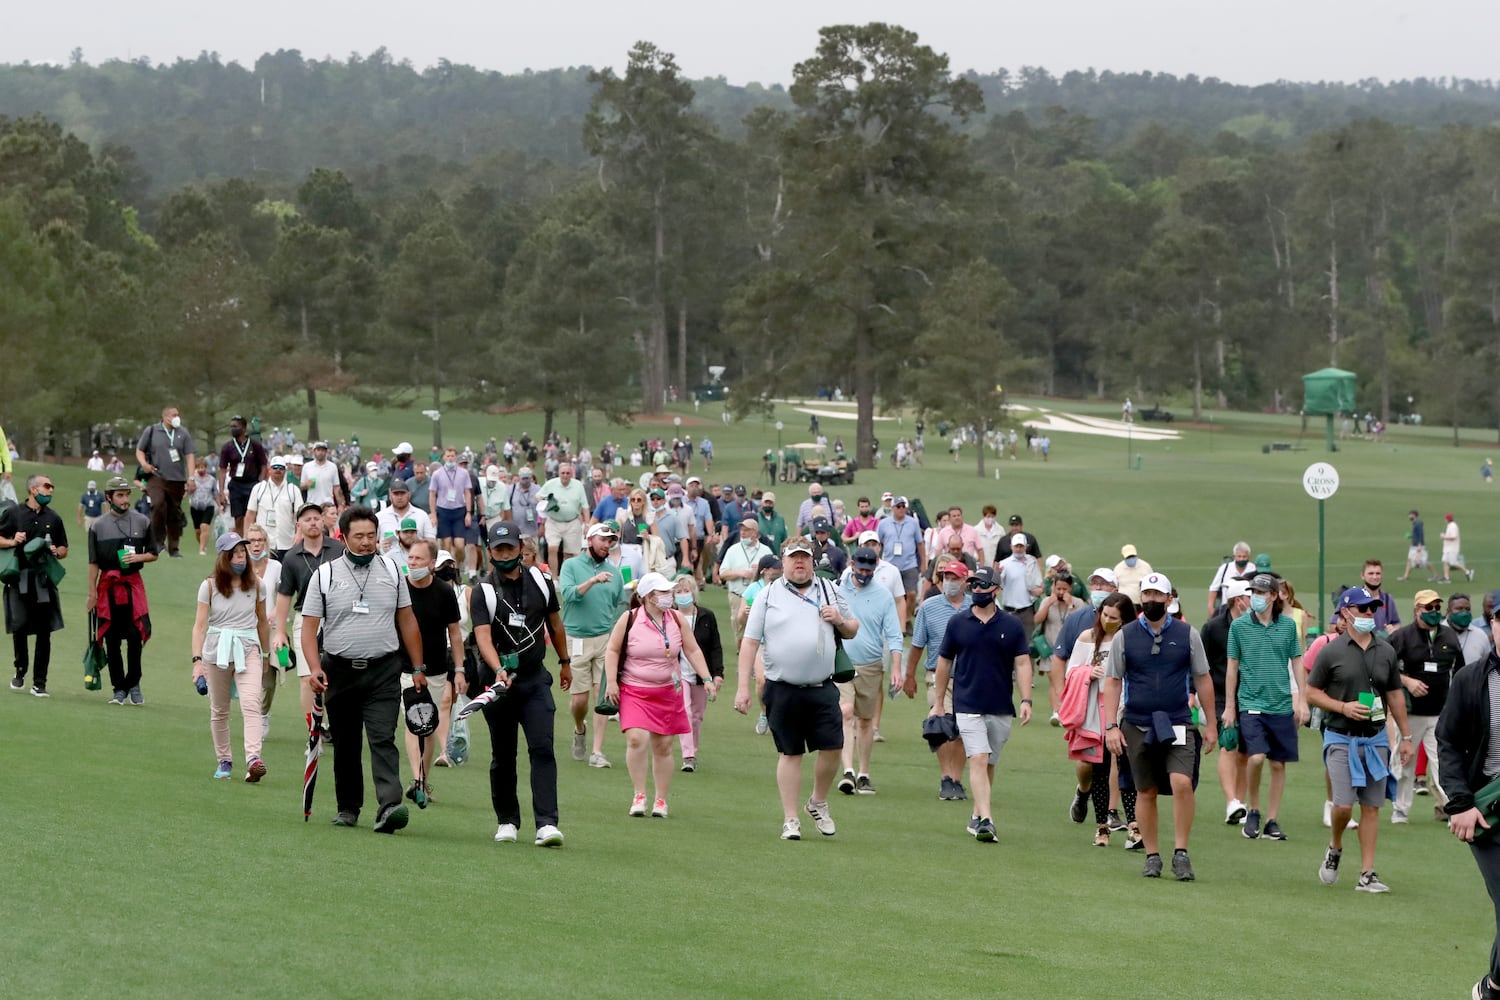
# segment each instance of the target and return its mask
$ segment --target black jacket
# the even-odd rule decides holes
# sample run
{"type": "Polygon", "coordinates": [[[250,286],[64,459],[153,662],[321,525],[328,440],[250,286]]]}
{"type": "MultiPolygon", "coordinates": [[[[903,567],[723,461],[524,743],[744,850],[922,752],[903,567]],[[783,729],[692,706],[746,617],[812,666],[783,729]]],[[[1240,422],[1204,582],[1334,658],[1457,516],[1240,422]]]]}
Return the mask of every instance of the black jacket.
{"type": "Polygon", "coordinates": [[[1396,651],[1402,675],[1424,682],[1430,691],[1424,696],[1408,695],[1408,712],[1412,715],[1430,717],[1441,713],[1453,674],[1464,665],[1461,645],[1457,635],[1448,624],[1442,623],[1430,632],[1423,631],[1416,621],[1395,630],[1388,638],[1396,651]],[[1426,672],[1424,663],[1435,662],[1438,669],[1431,673],[1426,672]]]}
{"type": "Polygon", "coordinates": [[[1485,662],[1466,665],[1453,677],[1436,729],[1441,787],[1449,799],[1444,811],[1449,815],[1461,814],[1474,806],[1474,792],[1487,783],[1483,772],[1490,732],[1488,685],[1489,674],[1500,667],[1500,658],[1492,651],[1485,662]]]}
{"type": "MultiPolygon", "coordinates": [[[[696,609],[692,632],[702,652],[711,676],[720,680],[724,677],[723,650],[718,626],[714,613],[700,605],[696,609]]],[[[695,683],[702,685],[701,679],[695,678],[695,683]]]]}

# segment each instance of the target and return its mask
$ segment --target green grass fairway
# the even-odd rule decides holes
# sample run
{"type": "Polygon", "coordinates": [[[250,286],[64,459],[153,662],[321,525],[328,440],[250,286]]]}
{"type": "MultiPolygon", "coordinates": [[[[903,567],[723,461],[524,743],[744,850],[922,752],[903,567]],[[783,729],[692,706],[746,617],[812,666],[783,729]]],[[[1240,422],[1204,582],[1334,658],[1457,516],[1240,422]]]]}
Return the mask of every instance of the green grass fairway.
{"type": "MultiPolygon", "coordinates": [[[[145,708],[116,707],[83,688],[85,548],[76,537],[64,591],[68,629],[55,637],[50,701],[0,689],[0,803],[8,857],[1,889],[0,997],[752,997],[1196,998],[1220,993],[1287,999],[1361,992],[1429,998],[1464,995],[1487,963],[1492,911],[1469,853],[1430,817],[1431,798],[1418,798],[1408,827],[1382,825],[1377,868],[1394,891],[1385,897],[1356,894],[1357,848],[1334,889],[1316,880],[1325,840],[1317,742],[1306,732],[1281,816],[1288,842],[1249,842],[1223,823],[1223,801],[1207,761],[1192,845],[1196,884],[1141,880],[1141,854],[1091,848],[1092,827],[1067,821],[1072,784],[1061,735],[1042,718],[1014,736],[997,769],[998,846],[979,845],[966,835],[967,803],[938,802],[936,762],[918,736],[923,710],[904,699],[888,705],[873,766],[877,797],[831,797],[838,836],[781,843],[772,742],[731,709],[733,686],[708,710],[698,773],[674,775],[670,820],[627,819],[630,787],[617,730],[605,743],[615,768],[596,771],[570,759],[565,697],[557,692],[562,851],[534,848],[523,760],[523,842],[497,846],[487,784],[488,736],[477,724],[471,764],[432,775],[438,801],[395,838],[371,835],[372,806],[356,831],[332,828],[332,765],[325,760],[312,824],[301,822],[302,727],[293,686],[281,690],[265,755],[270,773],[258,787],[244,784],[237,711],[231,721],[238,780],[216,783],[206,704],[189,683],[194,592],[209,563],[195,554],[146,567],[156,634],[145,650],[145,708]]],[[[1047,552],[1062,552],[1078,570],[1114,564],[1125,541],[1180,587],[1190,621],[1201,624],[1210,576],[1238,538],[1267,554],[1317,612],[1317,505],[1301,491],[1301,470],[1327,456],[1315,425],[1302,452],[1262,454],[1262,443],[1299,439],[1296,418],[1216,414],[1211,430],[1186,428],[1181,442],[1144,444],[1054,432],[1052,461],[990,462],[986,479],[975,476],[972,450],[951,463],[930,426],[925,470],[865,470],[834,494],[849,501],[890,488],[936,505],[959,501],[973,520],[985,502],[1022,515],[1047,552]]],[[[1493,432],[1467,431],[1458,450],[1443,429],[1396,430],[1384,445],[1353,441],[1335,457],[1343,487],[1327,504],[1328,588],[1356,581],[1365,556],[1383,557],[1390,580],[1402,572],[1407,508],[1421,508],[1435,555],[1444,512],[1458,516],[1478,593],[1500,585],[1500,525],[1488,521],[1500,493],[1477,474],[1493,432]]],[[[613,429],[591,414],[590,445],[672,432],[672,414],[697,438],[711,433],[720,457],[706,480],[754,483],[776,419],[722,426],[717,406],[675,408],[665,422],[613,429]]],[[[324,437],[359,435],[367,450],[430,440],[429,423],[414,411],[370,413],[332,397],[323,416],[324,437]]],[[[501,417],[445,413],[445,439],[460,446],[542,427],[538,413],[501,417]]],[[[59,510],[71,527],[86,472],[54,466],[59,510]]],[[[808,440],[806,415],[780,404],[786,442],[808,440]]],[[[1069,412],[1115,417],[1118,405],[1031,402],[1069,412]]],[[[825,418],[824,433],[853,442],[853,422],[825,418]]],[[[805,488],[778,484],[782,510],[791,515],[805,488]]],[[[1416,581],[1391,587],[1408,620],[1416,581]]],[[[887,450],[912,423],[877,429],[887,450]]],[[[709,589],[709,604],[724,615],[723,591],[709,589]]]]}

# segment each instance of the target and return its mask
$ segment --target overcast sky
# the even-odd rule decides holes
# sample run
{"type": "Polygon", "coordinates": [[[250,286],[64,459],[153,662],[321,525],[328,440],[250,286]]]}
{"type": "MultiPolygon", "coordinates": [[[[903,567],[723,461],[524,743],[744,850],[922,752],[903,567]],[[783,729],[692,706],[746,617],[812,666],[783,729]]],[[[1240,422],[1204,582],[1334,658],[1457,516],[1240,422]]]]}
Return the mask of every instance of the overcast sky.
{"type": "Polygon", "coordinates": [[[724,76],[731,82],[789,82],[793,65],[813,52],[820,25],[885,20],[913,29],[924,43],[949,55],[954,70],[1043,66],[1056,73],[1088,68],[1215,76],[1235,82],[1383,79],[1441,76],[1487,78],[1499,75],[1493,45],[1500,36],[1500,3],[1495,0],[1043,0],[1016,2],[757,0],[729,4],[707,0],[581,0],[519,3],[478,0],[336,3],[325,0],[255,0],[224,4],[185,0],[70,0],[59,5],[11,0],[0,37],[0,62],[63,62],[79,46],[89,62],[146,56],[160,63],[210,50],[248,65],[262,52],[296,48],[309,58],[386,48],[422,67],[441,58],[507,72],[575,65],[622,66],[629,45],[644,38],[673,53],[690,77],[724,76]]]}

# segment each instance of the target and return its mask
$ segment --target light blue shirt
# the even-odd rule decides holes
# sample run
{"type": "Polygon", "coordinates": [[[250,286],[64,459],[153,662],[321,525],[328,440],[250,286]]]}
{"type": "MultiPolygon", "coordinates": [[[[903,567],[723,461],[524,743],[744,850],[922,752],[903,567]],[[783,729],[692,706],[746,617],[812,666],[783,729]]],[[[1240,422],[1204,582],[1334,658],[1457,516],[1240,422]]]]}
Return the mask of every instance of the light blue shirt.
{"type": "Polygon", "coordinates": [[[892,517],[883,518],[878,524],[876,532],[882,547],[881,552],[882,558],[901,570],[917,568],[917,554],[921,539],[921,531],[916,518],[909,515],[899,522],[892,517]]]}
{"type": "Polygon", "coordinates": [[[902,631],[894,600],[888,590],[874,581],[861,587],[850,576],[840,587],[845,599],[859,623],[859,629],[854,638],[844,640],[844,650],[855,665],[887,662],[889,653],[902,650],[902,631]]]}
{"type": "Polygon", "coordinates": [[[950,620],[957,614],[973,606],[971,596],[965,588],[961,604],[956,609],[943,594],[938,594],[923,601],[919,606],[913,625],[912,647],[925,649],[925,669],[930,672],[936,670],[939,653],[950,620]]]}

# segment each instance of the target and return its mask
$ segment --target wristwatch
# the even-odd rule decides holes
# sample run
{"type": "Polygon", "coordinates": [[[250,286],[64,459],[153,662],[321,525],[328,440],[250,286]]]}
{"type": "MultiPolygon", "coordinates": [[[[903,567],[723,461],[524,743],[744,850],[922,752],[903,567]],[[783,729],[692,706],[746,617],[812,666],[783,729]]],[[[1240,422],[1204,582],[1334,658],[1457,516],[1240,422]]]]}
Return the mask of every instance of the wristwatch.
{"type": "Polygon", "coordinates": [[[557,662],[561,665],[570,666],[571,664],[571,658],[562,658],[557,662]]]}
{"type": "Polygon", "coordinates": [[[1029,698],[1023,698],[1021,701],[1022,704],[1031,705],[1033,704],[1033,699],[1029,698]]]}
{"type": "Polygon", "coordinates": [[[1116,729],[1120,728],[1118,723],[1113,722],[1106,724],[1105,729],[1106,732],[1116,729]]]}
{"type": "Polygon", "coordinates": [[[193,663],[200,663],[204,658],[200,655],[193,655],[191,661],[193,663]]]}
{"type": "Polygon", "coordinates": [[[413,675],[425,675],[426,671],[425,665],[419,664],[415,664],[412,669],[413,675]]]}

